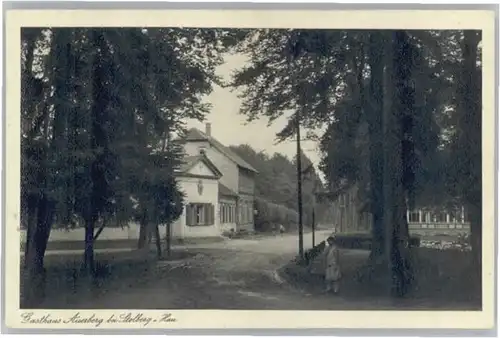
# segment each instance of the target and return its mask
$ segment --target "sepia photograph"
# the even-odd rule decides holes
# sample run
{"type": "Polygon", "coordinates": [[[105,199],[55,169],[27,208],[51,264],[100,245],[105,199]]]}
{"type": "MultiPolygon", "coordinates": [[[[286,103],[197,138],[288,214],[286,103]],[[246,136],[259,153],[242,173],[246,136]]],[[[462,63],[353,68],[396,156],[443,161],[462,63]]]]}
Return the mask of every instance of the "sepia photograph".
{"type": "MultiPolygon", "coordinates": [[[[19,86],[19,177],[12,176],[19,188],[17,209],[18,221],[7,224],[19,234],[6,239],[18,248],[19,265],[13,270],[18,276],[19,322],[26,324],[142,324],[175,322],[175,310],[229,310],[344,311],[394,311],[402,313],[412,311],[484,311],[484,297],[494,298],[493,288],[484,289],[486,283],[493,284],[494,209],[485,210],[485,196],[493,206],[493,190],[483,191],[495,178],[483,175],[485,155],[493,173],[493,127],[484,125],[483,76],[492,77],[495,69],[484,70],[484,33],[480,27],[438,29],[398,28],[335,28],[199,26],[154,26],[148,23],[143,26],[47,25],[20,27],[19,86]],[[91,314],[88,310],[119,311],[105,317],[91,314]],[[146,314],[150,310],[165,311],[156,319],[146,314]],[[75,310],[61,322],[61,311],[75,310]],[[486,248],[483,236],[490,239],[486,248]]],[[[489,121],[493,122],[493,103],[489,102],[489,121]]]]}

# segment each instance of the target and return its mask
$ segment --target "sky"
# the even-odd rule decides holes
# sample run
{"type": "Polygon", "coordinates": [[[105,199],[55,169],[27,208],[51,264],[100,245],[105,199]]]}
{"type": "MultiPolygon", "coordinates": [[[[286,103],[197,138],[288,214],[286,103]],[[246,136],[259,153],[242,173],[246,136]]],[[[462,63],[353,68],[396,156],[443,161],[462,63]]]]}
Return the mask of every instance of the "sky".
{"type": "MultiPolygon", "coordinates": [[[[226,88],[215,86],[213,92],[205,99],[212,104],[212,111],[206,116],[206,120],[202,122],[195,120],[188,120],[186,125],[190,128],[195,127],[205,132],[205,123],[211,123],[211,135],[226,146],[243,144],[247,144],[258,151],[264,151],[271,155],[276,152],[283,154],[290,158],[296,157],[296,142],[292,140],[276,144],[275,138],[277,133],[286,125],[286,117],[275,120],[269,127],[267,118],[260,119],[249,123],[246,122],[246,116],[239,114],[241,101],[238,97],[238,93],[226,88]]],[[[245,66],[245,57],[242,55],[232,55],[225,58],[227,62],[218,69],[218,74],[228,80],[232,70],[245,66]]],[[[314,164],[321,177],[324,177],[317,168],[320,161],[320,156],[317,143],[312,141],[303,141],[301,144],[303,150],[314,164]]]]}

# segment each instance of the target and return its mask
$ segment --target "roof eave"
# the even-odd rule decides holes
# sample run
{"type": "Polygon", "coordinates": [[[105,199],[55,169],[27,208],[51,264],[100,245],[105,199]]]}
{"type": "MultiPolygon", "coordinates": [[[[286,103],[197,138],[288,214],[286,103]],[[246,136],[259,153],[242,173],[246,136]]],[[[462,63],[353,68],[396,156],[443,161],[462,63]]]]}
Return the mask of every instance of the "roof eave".
{"type": "Polygon", "coordinates": [[[238,167],[250,171],[254,173],[259,173],[256,169],[243,166],[237,163],[238,167]]]}
{"type": "Polygon", "coordinates": [[[204,161],[207,166],[213,171],[214,171],[217,177],[221,178],[223,175],[217,167],[204,155],[201,156],[203,156],[201,160],[204,161]]]}
{"type": "Polygon", "coordinates": [[[228,197],[234,198],[238,198],[238,195],[226,193],[220,193],[219,191],[219,196],[228,197]]]}
{"type": "Polygon", "coordinates": [[[209,140],[204,138],[188,138],[190,139],[185,139],[184,142],[209,142],[209,140]]]}

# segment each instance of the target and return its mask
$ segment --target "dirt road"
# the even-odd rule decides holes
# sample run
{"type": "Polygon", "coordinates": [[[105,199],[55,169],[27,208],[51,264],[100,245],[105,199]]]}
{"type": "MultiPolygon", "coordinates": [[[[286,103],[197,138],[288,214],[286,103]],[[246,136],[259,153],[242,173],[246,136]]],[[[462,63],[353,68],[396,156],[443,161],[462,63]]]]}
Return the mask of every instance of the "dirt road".
{"type": "MultiPolygon", "coordinates": [[[[277,274],[277,270],[292,259],[298,249],[297,236],[289,234],[257,239],[237,239],[220,242],[177,247],[177,250],[187,250],[197,254],[193,257],[176,261],[161,261],[157,263],[158,277],[146,283],[132,283],[128,289],[111,290],[104,295],[64,305],[74,308],[99,308],[122,309],[130,308],[153,309],[306,309],[331,308],[331,300],[319,293],[315,295],[293,287],[286,282],[277,274]]],[[[304,234],[305,249],[312,247],[312,234],[304,234]]],[[[321,231],[316,234],[316,243],[327,238],[329,231],[321,231]]],[[[337,301],[337,306],[342,305],[337,301]]]]}
{"type": "MultiPolygon", "coordinates": [[[[64,303],[47,304],[52,308],[149,309],[236,309],[301,310],[356,310],[416,308],[441,308],[441,304],[426,300],[420,303],[414,300],[395,302],[384,297],[375,297],[368,299],[364,297],[336,296],[323,294],[321,287],[298,287],[287,282],[277,273],[278,269],[289,262],[295,255],[298,250],[297,235],[288,235],[255,239],[237,239],[216,243],[192,245],[184,247],[177,247],[176,250],[185,250],[191,253],[191,257],[174,261],[161,261],[154,264],[153,270],[143,274],[134,281],[128,278],[118,287],[102,292],[96,297],[73,297],[64,303]]],[[[363,260],[369,255],[367,251],[346,250],[341,253],[343,261],[363,260]]],[[[329,232],[323,230],[316,235],[317,243],[326,238],[329,232]]],[[[306,249],[312,246],[311,234],[306,234],[304,240],[306,249]]],[[[457,310],[462,305],[457,304],[457,310]]]]}

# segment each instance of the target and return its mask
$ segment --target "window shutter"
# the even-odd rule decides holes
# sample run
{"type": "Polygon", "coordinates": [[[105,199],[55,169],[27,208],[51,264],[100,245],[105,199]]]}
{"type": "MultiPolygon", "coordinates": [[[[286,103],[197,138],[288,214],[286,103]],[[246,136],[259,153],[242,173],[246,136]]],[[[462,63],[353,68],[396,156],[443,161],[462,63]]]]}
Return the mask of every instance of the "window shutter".
{"type": "Polygon", "coordinates": [[[204,204],[204,224],[206,225],[210,225],[210,218],[211,220],[210,212],[211,210],[208,203],[206,204],[204,204]]]}
{"type": "Polygon", "coordinates": [[[214,225],[215,224],[214,209],[214,205],[210,204],[209,206],[210,212],[210,225],[214,225]]]}
{"type": "Polygon", "coordinates": [[[192,205],[191,204],[187,204],[185,208],[186,208],[186,225],[188,226],[192,226],[191,221],[192,211],[191,213],[192,207],[191,209],[192,205]]]}

